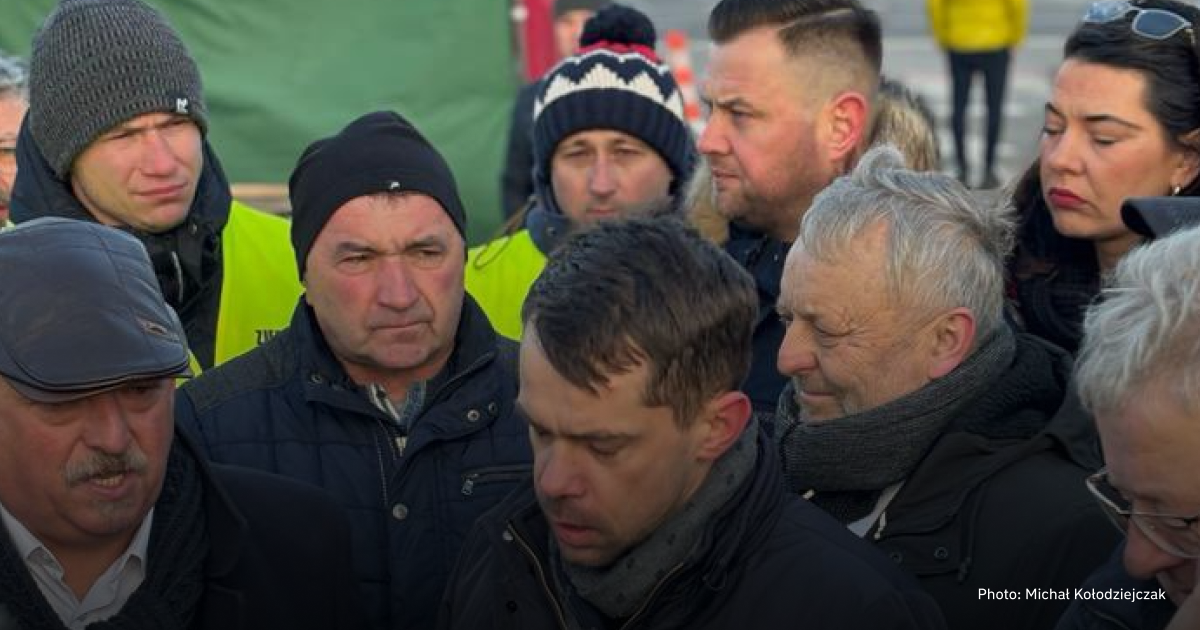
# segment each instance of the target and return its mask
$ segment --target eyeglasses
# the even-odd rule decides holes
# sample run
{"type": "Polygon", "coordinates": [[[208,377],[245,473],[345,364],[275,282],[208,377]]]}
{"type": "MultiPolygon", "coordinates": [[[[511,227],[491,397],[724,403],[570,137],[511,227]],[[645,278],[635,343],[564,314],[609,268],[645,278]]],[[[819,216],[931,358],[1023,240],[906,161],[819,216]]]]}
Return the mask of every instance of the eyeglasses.
{"type": "Polygon", "coordinates": [[[1126,0],[1101,0],[1090,5],[1082,20],[1083,23],[1103,24],[1121,19],[1130,13],[1135,14],[1130,27],[1138,35],[1157,40],[1166,40],[1182,30],[1186,30],[1194,47],[1195,41],[1193,26],[1189,20],[1168,10],[1155,8],[1143,8],[1135,6],[1126,0]]]}
{"type": "Polygon", "coordinates": [[[1087,478],[1086,485],[1111,521],[1123,533],[1127,533],[1130,521],[1153,543],[1168,554],[1181,558],[1193,559],[1200,558],[1200,533],[1196,526],[1200,521],[1200,514],[1189,517],[1165,514],[1134,511],[1131,505],[1109,481],[1107,470],[1103,470],[1087,478]]]}

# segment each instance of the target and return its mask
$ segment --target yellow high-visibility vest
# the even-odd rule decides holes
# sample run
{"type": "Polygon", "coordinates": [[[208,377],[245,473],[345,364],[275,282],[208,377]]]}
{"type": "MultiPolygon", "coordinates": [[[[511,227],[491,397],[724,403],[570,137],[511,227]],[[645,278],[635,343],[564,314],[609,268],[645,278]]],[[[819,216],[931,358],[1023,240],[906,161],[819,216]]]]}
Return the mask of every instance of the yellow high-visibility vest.
{"type": "Polygon", "coordinates": [[[465,289],[476,301],[485,313],[496,331],[503,336],[516,340],[520,340],[522,327],[520,315],[522,305],[532,285],[547,264],[547,258],[536,246],[527,230],[522,230],[512,235],[499,238],[469,251],[465,274],[465,289]]]}
{"type": "Polygon", "coordinates": [[[228,220],[222,234],[223,273],[214,352],[214,365],[218,365],[262,344],[288,325],[303,288],[300,282],[290,238],[290,224],[287,219],[253,209],[235,200],[231,206],[228,220]]]}

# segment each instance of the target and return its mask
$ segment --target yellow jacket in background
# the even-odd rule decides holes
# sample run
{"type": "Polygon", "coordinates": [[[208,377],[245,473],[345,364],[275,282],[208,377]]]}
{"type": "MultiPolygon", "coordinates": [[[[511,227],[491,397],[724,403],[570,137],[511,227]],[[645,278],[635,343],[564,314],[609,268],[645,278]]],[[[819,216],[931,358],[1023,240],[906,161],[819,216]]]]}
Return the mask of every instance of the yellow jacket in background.
{"type": "Polygon", "coordinates": [[[264,343],[280,330],[287,327],[302,291],[290,238],[290,222],[286,219],[255,210],[234,199],[222,236],[223,276],[216,329],[214,365],[218,365],[264,343]]]}
{"type": "Polygon", "coordinates": [[[1016,47],[1023,39],[1026,33],[1028,18],[1028,0],[926,0],[931,29],[934,38],[941,48],[956,52],[982,52],[1016,47]]]}
{"type": "Polygon", "coordinates": [[[547,258],[538,248],[526,229],[509,236],[505,236],[469,250],[465,273],[465,288],[486,314],[494,329],[500,334],[514,340],[520,340],[522,327],[520,313],[525,298],[534,282],[546,266],[547,258]]]}

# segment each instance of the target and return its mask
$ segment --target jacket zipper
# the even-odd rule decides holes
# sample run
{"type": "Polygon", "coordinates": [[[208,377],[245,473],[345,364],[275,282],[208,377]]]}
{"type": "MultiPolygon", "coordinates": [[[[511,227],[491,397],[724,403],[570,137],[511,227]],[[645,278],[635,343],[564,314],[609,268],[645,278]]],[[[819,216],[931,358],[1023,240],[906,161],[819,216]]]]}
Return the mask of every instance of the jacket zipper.
{"type": "Polygon", "coordinates": [[[632,627],[634,623],[647,609],[666,582],[684,566],[684,562],[680,562],[664,575],[664,577],[656,584],[642,604],[628,620],[622,625],[620,630],[627,630],[632,627]]]}
{"type": "Polygon", "coordinates": [[[498,466],[462,474],[464,482],[461,488],[461,493],[466,496],[472,496],[476,484],[498,482],[521,481],[530,476],[531,466],[526,464],[524,465],[498,466]]]}
{"type": "Polygon", "coordinates": [[[545,571],[541,563],[532,549],[525,540],[516,530],[510,522],[506,528],[509,533],[519,545],[523,552],[531,562],[535,569],[540,583],[546,595],[552,604],[560,627],[564,630],[568,629],[564,613],[560,604],[549,585],[545,575],[545,571]]]}

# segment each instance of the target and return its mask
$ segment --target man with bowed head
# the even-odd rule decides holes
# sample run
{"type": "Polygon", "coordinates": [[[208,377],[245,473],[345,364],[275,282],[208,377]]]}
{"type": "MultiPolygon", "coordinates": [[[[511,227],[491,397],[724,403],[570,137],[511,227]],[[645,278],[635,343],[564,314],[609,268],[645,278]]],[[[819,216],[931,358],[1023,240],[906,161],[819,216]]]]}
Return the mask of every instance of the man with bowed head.
{"type": "MultiPolygon", "coordinates": [[[[1137,593],[1140,599],[1094,598],[1074,601],[1057,630],[1190,630],[1200,627],[1200,517],[1200,457],[1200,383],[1200,274],[1200,228],[1190,227],[1166,236],[1171,216],[1143,216],[1138,227],[1126,212],[1123,217],[1128,227],[1166,238],[1135,249],[1120,260],[1101,300],[1087,311],[1076,375],[1081,400],[1095,416],[1107,467],[1087,480],[1088,488],[1125,538],[1118,551],[1083,584],[1085,591],[1137,593]]],[[[1164,210],[1196,205],[1191,200],[1173,197],[1160,200],[1164,210]]]]}
{"type": "Polygon", "coordinates": [[[737,389],[748,369],[756,301],[752,280],[737,263],[678,220],[641,218],[601,224],[570,239],[550,260],[522,308],[526,331],[520,347],[520,407],[528,418],[535,476],[479,520],[462,552],[445,596],[439,621],[441,628],[738,628],[943,628],[936,605],[887,559],[810,504],[784,492],[775,453],[752,415],[749,397],[737,389]]]}

